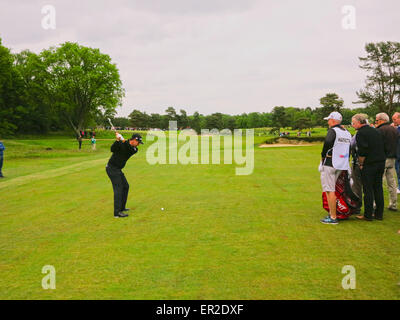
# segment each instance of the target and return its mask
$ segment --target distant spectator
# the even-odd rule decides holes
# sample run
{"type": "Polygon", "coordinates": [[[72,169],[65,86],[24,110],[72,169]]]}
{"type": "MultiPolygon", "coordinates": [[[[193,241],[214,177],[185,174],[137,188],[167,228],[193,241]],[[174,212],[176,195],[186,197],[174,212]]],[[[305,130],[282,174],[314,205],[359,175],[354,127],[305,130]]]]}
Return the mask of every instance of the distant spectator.
{"type": "Polygon", "coordinates": [[[96,140],[92,135],[91,142],[92,146],[92,150],[96,150],[96,140]]]}
{"type": "Polygon", "coordinates": [[[79,145],[79,150],[81,150],[82,142],[82,136],[83,135],[79,134],[78,133],[77,138],[79,145]]]}
{"type": "Polygon", "coordinates": [[[376,115],[376,119],[375,123],[378,131],[382,134],[384,141],[384,146],[386,158],[384,175],[386,179],[389,192],[389,204],[388,209],[392,211],[397,211],[397,189],[396,176],[395,163],[397,155],[398,131],[394,127],[390,125],[389,116],[385,113],[380,113],[376,115]]]}
{"type": "Polygon", "coordinates": [[[4,144],[0,141],[0,178],[4,178],[4,177],[2,173],[3,161],[3,157],[5,148],[4,144]]]}

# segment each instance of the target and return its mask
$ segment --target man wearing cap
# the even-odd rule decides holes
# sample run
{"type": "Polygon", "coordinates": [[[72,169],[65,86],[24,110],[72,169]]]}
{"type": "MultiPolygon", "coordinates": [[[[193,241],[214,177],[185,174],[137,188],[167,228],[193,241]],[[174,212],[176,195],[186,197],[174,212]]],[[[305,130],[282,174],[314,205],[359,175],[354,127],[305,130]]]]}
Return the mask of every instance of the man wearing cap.
{"type": "Polygon", "coordinates": [[[321,155],[322,159],[320,165],[319,170],[321,174],[321,180],[322,190],[326,193],[329,207],[329,215],[320,221],[326,224],[338,224],[336,213],[336,196],[335,192],[336,188],[336,181],[342,170],[349,170],[349,162],[350,150],[351,134],[341,126],[342,116],[339,112],[332,112],[329,116],[323,119],[328,121],[329,128],[323,147],[321,155]]]}
{"type": "Polygon", "coordinates": [[[129,210],[126,205],[129,189],[129,185],[122,170],[124,167],[128,159],[133,155],[138,152],[138,145],[143,144],[142,137],[138,134],[133,134],[130,140],[126,140],[116,131],[116,140],[111,147],[111,152],[113,153],[106,167],[106,171],[112,183],[114,194],[114,218],[120,218],[127,217],[128,214],[123,213],[129,210]]]}

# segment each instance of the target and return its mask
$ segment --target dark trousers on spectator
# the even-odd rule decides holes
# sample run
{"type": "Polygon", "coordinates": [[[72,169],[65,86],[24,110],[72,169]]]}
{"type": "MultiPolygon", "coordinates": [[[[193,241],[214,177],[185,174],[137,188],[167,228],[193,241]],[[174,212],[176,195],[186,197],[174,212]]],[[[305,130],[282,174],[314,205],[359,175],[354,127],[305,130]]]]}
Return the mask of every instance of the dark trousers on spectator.
{"type": "Polygon", "coordinates": [[[361,177],[363,186],[364,198],[364,216],[369,219],[372,219],[372,215],[375,214],[375,218],[383,218],[384,204],[384,199],[382,183],[383,176],[385,168],[385,162],[377,162],[379,163],[366,164],[361,171],[361,177]],[[375,200],[376,208],[374,213],[373,205],[375,200]]]}
{"type": "Polygon", "coordinates": [[[396,159],[395,164],[395,169],[396,169],[398,184],[397,182],[397,187],[400,191],[400,159],[396,159]]]}
{"type": "MultiPolygon", "coordinates": [[[[353,164],[352,168],[352,172],[351,174],[353,182],[352,187],[352,191],[357,195],[361,202],[362,202],[362,183],[361,172],[360,168],[358,164],[353,164]]],[[[358,209],[356,214],[360,213],[360,210],[362,209],[358,209]]]]}

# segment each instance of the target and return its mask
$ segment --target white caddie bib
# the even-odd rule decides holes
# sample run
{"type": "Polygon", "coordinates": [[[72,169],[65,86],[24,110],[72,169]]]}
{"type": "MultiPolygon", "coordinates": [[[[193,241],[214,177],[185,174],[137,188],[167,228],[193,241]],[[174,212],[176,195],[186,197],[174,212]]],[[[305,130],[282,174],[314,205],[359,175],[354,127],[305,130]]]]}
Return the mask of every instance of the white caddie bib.
{"type": "Polygon", "coordinates": [[[332,164],[335,169],[340,170],[350,170],[349,159],[350,155],[349,153],[351,140],[352,136],[347,130],[343,130],[337,127],[332,129],[336,131],[336,137],[333,148],[332,153],[332,164]]]}

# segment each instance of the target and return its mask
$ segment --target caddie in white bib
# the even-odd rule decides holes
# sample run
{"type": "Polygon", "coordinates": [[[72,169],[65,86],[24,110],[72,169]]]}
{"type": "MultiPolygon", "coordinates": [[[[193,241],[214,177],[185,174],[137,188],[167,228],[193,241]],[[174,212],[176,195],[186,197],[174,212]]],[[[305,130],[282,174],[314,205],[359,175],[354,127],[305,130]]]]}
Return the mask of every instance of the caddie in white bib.
{"type": "Polygon", "coordinates": [[[337,170],[350,170],[349,161],[350,152],[351,134],[347,130],[343,130],[340,128],[336,127],[332,129],[335,130],[336,137],[332,151],[332,163],[333,167],[337,170]]]}

